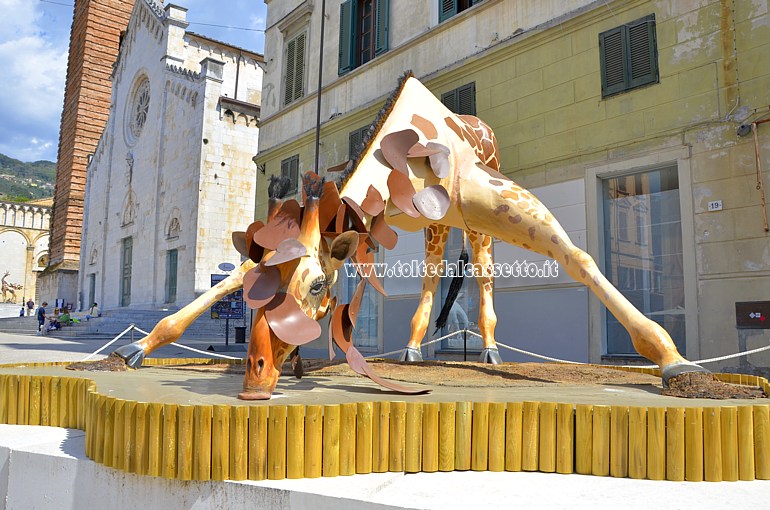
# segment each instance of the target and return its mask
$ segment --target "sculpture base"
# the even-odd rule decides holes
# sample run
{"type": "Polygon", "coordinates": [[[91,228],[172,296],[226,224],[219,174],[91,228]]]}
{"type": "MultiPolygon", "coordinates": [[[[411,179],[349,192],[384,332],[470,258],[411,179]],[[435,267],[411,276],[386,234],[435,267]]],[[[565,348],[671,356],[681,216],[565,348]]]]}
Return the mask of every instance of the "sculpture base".
{"type": "MultiPolygon", "coordinates": [[[[330,476],[377,472],[426,472],[460,470],[535,471],[674,480],[733,480],[770,479],[770,445],[762,439],[770,436],[770,409],[765,400],[722,400],[682,399],[661,395],[660,376],[647,369],[619,371],[603,367],[559,367],[547,364],[408,363],[374,362],[375,371],[401,380],[400,371],[423,382],[432,378],[430,395],[406,396],[384,391],[366,378],[346,376],[347,366],[305,360],[305,378],[281,377],[272,400],[248,404],[235,398],[242,382],[241,365],[209,360],[147,359],[143,368],[122,373],[72,372],[55,363],[0,368],[0,423],[63,426],[85,430],[85,453],[97,462],[132,473],[186,480],[254,480],[330,476]],[[570,373],[570,381],[552,380],[557,373],[570,373]],[[686,437],[701,437],[702,441],[685,441],[686,437]]],[[[764,378],[731,374],[718,376],[721,380],[770,389],[764,378]]]]}

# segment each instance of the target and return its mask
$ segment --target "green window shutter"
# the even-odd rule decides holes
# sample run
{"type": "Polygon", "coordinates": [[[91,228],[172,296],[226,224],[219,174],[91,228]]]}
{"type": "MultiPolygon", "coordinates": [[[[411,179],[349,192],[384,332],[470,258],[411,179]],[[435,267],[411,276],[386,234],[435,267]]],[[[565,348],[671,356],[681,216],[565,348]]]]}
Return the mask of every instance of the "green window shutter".
{"type": "Polygon", "coordinates": [[[375,45],[375,56],[382,54],[388,50],[389,26],[389,0],[377,0],[376,13],[375,30],[376,34],[375,45]]]}
{"type": "Polygon", "coordinates": [[[600,34],[599,48],[600,52],[601,74],[602,97],[626,90],[626,74],[627,76],[624,47],[624,27],[619,27],[600,34]]]}
{"type": "Polygon", "coordinates": [[[284,93],[284,105],[290,104],[293,100],[295,73],[295,63],[296,43],[296,39],[292,39],[287,45],[285,74],[284,93]]]}
{"type": "Polygon", "coordinates": [[[299,160],[298,155],[292,156],[290,167],[290,188],[291,192],[295,192],[298,188],[299,174],[299,160]]]}
{"type": "Polygon", "coordinates": [[[363,138],[364,131],[369,128],[367,127],[363,128],[357,129],[349,133],[349,158],[352,158],[354,154],[357,154],[360,149],[363,138]]]}
{"type": "Polygon", "coordinates": [[[455,89],[445,93],[441,97],[441,101],[448,109],[454,113],[458,113],[458,91],[459,90],[455,89]]]}
{"type": "Polygon", "coordinates": [[[439,4],[439,23],[440,23],[448,19],[457,14],[458,10],[458,0],[438,0],[439,4]]]}
{"type": "Polygon", "coordinates": [[[456,113],[460,115],[476,115],[476,103],[475,82],[457,88],[457,108],[456,113]]]}
{"type": "Polygon", "coordinates": [[[658,81],[658,65],[657,67],[655,20],[654,15],[642,19],[635,23],[627,26],[629,62],[629,88],[631,88],[658,81]]]}
{"type": "Polygon", "coordinates": [[[294,101],[304,96],[304,92],[303,88],[304,82],[304,64],[306,35],[304,32],[295,38],[295,67],[294,76],[293,99],[294,101]]]}
{"type": "Polygon", "coordinates": [[[354,11],[356,2],[353,0],[346,0],[340,6],[340,21],[338,55],[339,55],[338,66],[338,74],[341,75],[346,73],[354,68],[355,47],[354,43],[355,35],[354,11]]]}

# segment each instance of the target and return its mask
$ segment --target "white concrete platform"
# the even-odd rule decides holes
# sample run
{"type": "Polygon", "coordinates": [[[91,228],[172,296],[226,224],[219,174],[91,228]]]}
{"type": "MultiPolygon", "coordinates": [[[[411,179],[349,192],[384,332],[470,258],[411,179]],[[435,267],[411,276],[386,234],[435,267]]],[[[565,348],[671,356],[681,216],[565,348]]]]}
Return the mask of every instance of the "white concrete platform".
{"type": "Polygon", "coordinates": [[[468,472],[404,474],[390,473],[314,479],[253,482],[186,482],[129,474],[94,463],[84,456],[84,433],[78,430],[47,427],[0,425],[0,508],[12,510],[97,509],[126,510],[145,509],[214,509],[227,508],[340,510],[349,509],[449,509],[462,508],[573,509],[620,508],[624,510],[660,508],[672,509],[743,508],[767,508],[770,491],[770,481],[702,483],[637,480],[537,473],[510,473],[468,472]]]}

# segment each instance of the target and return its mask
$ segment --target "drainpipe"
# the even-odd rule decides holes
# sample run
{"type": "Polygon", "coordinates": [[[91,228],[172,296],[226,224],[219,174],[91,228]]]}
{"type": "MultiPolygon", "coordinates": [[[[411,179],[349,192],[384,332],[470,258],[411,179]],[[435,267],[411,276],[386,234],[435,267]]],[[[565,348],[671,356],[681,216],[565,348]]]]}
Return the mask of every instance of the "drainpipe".
{"type": "Polygon", "coordinates": [[[757,130],[757,125],[770,121],[770,119],[763,119],[752,123],[751,126],[753,134],[755,152],[756,174],[756,189],[761,193],[761,201],[763,212],[763,222],[764,231],[766,232],[770,231],[767,214],[766,201],[764,190],[762,170],[757,130]]]}
{"type": "Polygon", "coordinates": [[[322,0],[321,13],[320,43],[319,48],[319,62],[318,77],[317,100],[317,117],[316,124],[315,147],[315,161],[314,170],[317,175],[319,172],[320,145],[321,102],[322,82],[323,58],[324,38],[325,16],[325,8],[326,0],[322,0]]]}
{"type": "Polygon", "coordinates": [[[236,66],[235,88],[234,95],[234,99],[237,100],[238,98],[238,92],[239,74],[242,56],[242,50],[239,50],[239,53],[236,66]]]}

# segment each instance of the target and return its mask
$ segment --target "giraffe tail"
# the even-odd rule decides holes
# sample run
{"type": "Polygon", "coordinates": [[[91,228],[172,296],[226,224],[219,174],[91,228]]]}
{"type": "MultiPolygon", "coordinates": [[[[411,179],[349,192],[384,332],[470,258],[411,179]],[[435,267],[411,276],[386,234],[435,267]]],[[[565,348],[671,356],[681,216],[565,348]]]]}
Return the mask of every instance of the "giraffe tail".
{"type": "Polygon", "coordinates": [[[470,260],[466,246],[467,234],[464,230],[463,234],[462,249],[458,264],[458,274],[454,276],[449,289],[443,306],[435,323],[435,329],[434,334],[445,326],[451,309],[459,294],[464,282],[465,265],[470,260]]]}

